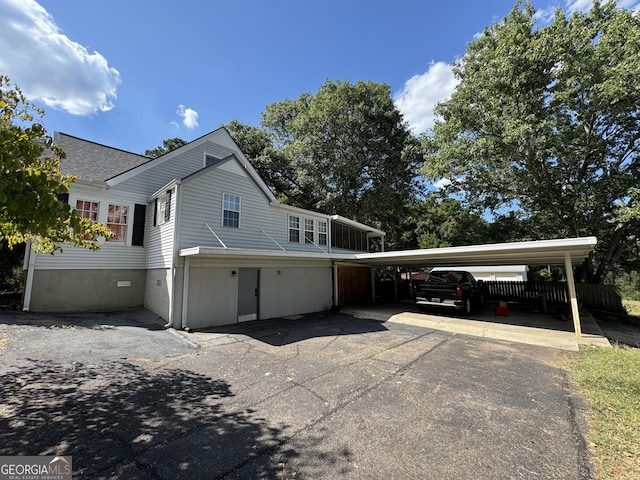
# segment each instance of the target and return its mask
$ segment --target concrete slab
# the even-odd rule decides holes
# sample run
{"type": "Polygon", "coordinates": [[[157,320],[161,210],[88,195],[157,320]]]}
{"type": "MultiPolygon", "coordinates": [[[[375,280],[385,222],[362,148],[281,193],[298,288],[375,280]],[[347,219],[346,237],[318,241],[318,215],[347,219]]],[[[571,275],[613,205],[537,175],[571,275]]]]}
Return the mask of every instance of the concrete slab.
{"type": "Polygon", "coordinates": [[[589,311],[581,312],[582,334],[581,338],[576,337],[571,321],[519,307],[511,307],[507,317],[498,316],[486,309],[466,317],[453,316],[454,312],[431,313],[421,312],[412,304],[397,304],[393,305],[372,305],[341,308],[341,312],[359,318],[367,318],[386,322],[410,325],[457,334],[536,345],[572,351],[578,351],[580,347],[590,345],[604,347],[612,346],[589,311]]]}

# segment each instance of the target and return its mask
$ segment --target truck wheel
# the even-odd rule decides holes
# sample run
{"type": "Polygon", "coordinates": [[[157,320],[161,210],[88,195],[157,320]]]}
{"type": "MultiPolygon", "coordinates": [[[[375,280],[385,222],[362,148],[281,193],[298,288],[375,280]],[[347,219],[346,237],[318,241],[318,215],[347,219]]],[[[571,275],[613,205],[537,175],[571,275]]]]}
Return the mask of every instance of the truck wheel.
{"type": "Polygon", "coordinates": [[[464,302],[464,311],[465,315],[469,315],[471,313],[472,309],[471,302],[470,298],[467,298],[464,302]]]}

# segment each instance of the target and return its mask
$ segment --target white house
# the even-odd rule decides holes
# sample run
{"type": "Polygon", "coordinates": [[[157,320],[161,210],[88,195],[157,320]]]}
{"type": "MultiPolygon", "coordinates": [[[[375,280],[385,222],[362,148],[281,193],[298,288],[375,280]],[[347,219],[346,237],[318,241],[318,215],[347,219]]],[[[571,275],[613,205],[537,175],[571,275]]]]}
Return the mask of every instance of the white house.
{"type": "Polygon", "coordinates": [[[435,267],[432,271],[450,270],[450,269],[466,271],[470,272],[476,280],[491,281],[518,281],[520,282],[527,281],[527,273],[529,269],[527,265],[478,265],[474,266],[439,267],[435,267]]]}
{"type": "Polygon", "coordinates": [[[33,311],[58,311],[110,309],[143,306],[153,311],[175,328],[197,328],[325,310],[344,301],[347,295],[371,295],[370,290],[351,293],[341,285],[351,274],[368,275],[369,267],[346,264],[357,253],[367,252],[372,238],[383,238],[385,232],[337,215],[326,215],[280,204],[225,129],[221,128],[160,157],[153,159],[59,133],[53,139],[67,154],[61,169],[77,176],[66,201],[82,215],[104,223],[116,234],[95,251],[66,246],[56,255],[35,255],[28,249],[25,261],[27,276],[23,309],[33,311]]]}

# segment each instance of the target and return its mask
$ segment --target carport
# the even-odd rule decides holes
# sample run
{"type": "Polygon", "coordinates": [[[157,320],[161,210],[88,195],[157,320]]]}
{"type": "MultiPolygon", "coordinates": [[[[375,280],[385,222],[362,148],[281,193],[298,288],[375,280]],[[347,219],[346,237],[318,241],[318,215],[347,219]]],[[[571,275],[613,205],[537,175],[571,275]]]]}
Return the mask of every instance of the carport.
{"type": "Polygon", "coordinates": [[[582,337],[582,332],[572,265],[582,263],[593,251],[597,242],[596,237],[583,237],[534,241],[488,244],[441,248],[357,254],[354,258],[356,262],[372,266],[419,266],[424,267],[478,265],[564,265],[566,273],[568,289],[575,333],[578,338],[582,337]]]}

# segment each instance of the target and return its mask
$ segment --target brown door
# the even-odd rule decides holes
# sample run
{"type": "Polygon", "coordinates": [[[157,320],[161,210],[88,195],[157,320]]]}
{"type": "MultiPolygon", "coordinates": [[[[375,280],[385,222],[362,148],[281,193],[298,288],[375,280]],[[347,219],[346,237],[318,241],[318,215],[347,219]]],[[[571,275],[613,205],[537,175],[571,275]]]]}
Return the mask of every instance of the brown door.
{"type": "Polygon", "coordinates": [[[371,291],[371,271],[369,267],[338,267],[338,305],[343,306],[350,305],[371,303],[372,296],[371,291]]]}

